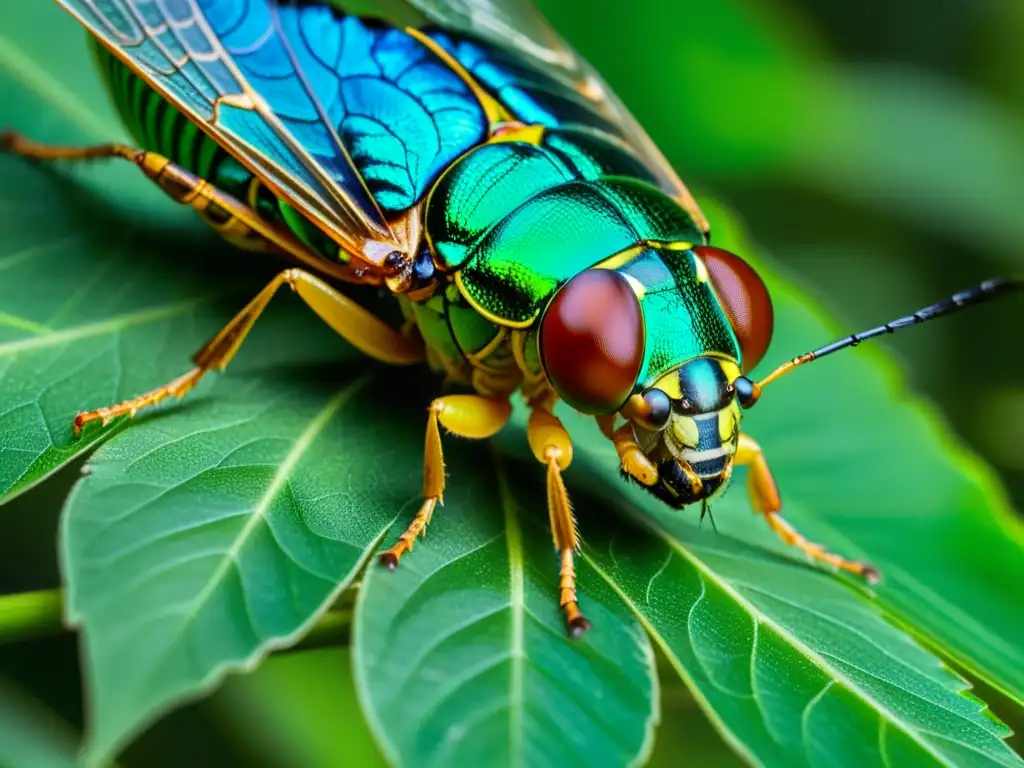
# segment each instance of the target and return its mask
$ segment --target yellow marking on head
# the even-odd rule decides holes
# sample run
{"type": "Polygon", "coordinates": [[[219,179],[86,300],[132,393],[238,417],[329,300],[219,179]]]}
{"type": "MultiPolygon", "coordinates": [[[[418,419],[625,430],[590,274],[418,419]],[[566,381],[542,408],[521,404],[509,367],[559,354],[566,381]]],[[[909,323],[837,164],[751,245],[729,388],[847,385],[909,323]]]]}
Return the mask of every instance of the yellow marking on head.
{"type": "Polygon", "coordinates": [[[727,380],[731,383],[741,375],[741,371],[737,363],[732,359],[723,357],[719,357],[718,360],[727,380]]]}
{"type": "Polygon", "coordinates": [[[728,407],[719,412],[719,435],[723,444],[729,444],[738,433],[739,422],[741,417],[740,408],[738,402],[734,399],[728,407]]]}
{"type": "Polygon", "coordinates": [[[671,427],[678,441],[683,445],[689,448],[697,447],[699,441],[699,432],[697,424],[695,420],[689,417],[674,415],[671,422],[671,427]]]}
{"type": "Polygon", "coordinates": [[[673,400],[678,400],[682,398],[681,386],[678,373],[678,368],[675,368],[663,376],[655,382],[654,387],[663,391],[673,400]]]}

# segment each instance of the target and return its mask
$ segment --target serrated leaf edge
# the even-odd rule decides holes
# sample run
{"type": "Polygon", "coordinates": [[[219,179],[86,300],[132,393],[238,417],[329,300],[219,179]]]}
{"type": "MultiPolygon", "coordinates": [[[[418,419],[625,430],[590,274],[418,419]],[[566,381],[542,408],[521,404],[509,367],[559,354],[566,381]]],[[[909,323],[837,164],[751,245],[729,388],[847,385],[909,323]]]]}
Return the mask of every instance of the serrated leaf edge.
{"type": "MultiPolygon", "coordinates": [[[[91,724],[87,726],[81,758],[86,766],[102,765],[134,737],[169,711],[204,696],[212,690],[230,673],[248,673],[255,669],[265,657],[274,651],[292,646],[316,624],[362,569],[391,527],[383,530],[379,537],[368,546],[364,554],[304,623],[287,635],[270,639],[242,660],[222,662],[213,667],[191,691],[159,706],[135,723],[104,751],[97,753],[92,747],[91,724]]],[[[284,488],[292,471],[323,429],[345,404],[371,381],[373,375],[368,373],[339,390],[307,425],[278,469],[251,516],[236,539],[237,545],[252,531],[252,520],[262,520],[277,494],[284,488]]],[[[90,692],[93,682],[86,653],[88,634],[84,615],[75,610],[74,593],[69,579],[68,598],[65,603],[65,622],[68,627],[81,629],[80,652],[82,658],[84,698],[87,704],[93,700],[90,692]]],[[[71,508],[92,463],[103,454],[97,454],[83,470],[83,478],[78,481],[67,498],[63,514],[71,508]]],[[[68,527],[62,524],[60,540],[62,572],[67,573],[68,527]]],[[[219,568],[203,591],[196,597],[208,593],[222,572],[219,568]]]]}
{"type": "MultiPolygon", "coordinates": [[[[808,647],[788,630],[760,611],[701,559],[684,547],[647,516],[632,508],[628,513],[694,567],[701,575],[733,598],[752,618],[756,627],[760,623],[764,623],[830,678],[831,682],[839,683],[863,702],[879,716],[880,728],[887,723],[894,725],[909,737],[940,764],[949,768],[956,768],[956,764],[950,762],[919,736],[917,729],[906,725],[889,709],[864,692],[845,675],[827,663],[819,653],[808,647]]],[[[700,691],[687,671],[679,664],[661,635],[645,618],[629,597],[620,589],[606,572],[584,552],[584,558],[631,607],[639,620],[659,645],[712,723],[730,746],[752,765],[763,765],[754,756],[744,742],[732,732],[718,716],[714,709],[700,691]]],[[[1003,735],[1000,739],[1006,749],[1008,756],[1021,762],[1021,758],[1007,746],[1003,735]]],[[[966,744],[955,742],[989,760],[990,758],[966,744]]],[[[831,686],[827,686],[819,696],[831,686]]]]}

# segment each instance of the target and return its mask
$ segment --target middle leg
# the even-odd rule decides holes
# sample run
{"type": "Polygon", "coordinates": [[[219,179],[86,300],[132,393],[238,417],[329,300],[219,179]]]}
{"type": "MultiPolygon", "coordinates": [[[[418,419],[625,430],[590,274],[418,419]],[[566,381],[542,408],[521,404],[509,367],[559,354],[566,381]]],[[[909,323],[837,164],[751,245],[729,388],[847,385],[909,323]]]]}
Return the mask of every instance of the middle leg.
{"type": "Polygon", "coordinates": [[[561,474],[572,462],[573,450],[570,436],[558,418],[545,406],[533,406],[527,425],[527,434],[530,446],[535,458],[547,467],[547,502],[554,543],[559,555],[559,603],[564,615],[569,633],[576,639],[591,627],[590,623],[581,613],[577,599],[574,559],[579,547],[578,533],[570,502],[561,474]]]}

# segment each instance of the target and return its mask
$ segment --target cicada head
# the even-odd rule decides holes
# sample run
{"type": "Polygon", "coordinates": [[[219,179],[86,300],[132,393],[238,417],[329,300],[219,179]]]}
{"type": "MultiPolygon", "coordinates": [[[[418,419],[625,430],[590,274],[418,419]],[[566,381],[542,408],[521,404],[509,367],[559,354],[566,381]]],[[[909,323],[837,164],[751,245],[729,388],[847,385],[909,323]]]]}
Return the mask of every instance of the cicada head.
{"type": "Polygon", "coordinates": [[[772,308],[765,286],[755,271],[735,255],[707,245],[640,252],[634,260],[623,260],[614,268],[591,268],[575,276],[557,291],[541,319],[539,337],[540,355],[546,376],[559,397],[580,412],[607,417],[619,412],[627,422],[614,433],[626,474],[676,509],[712,497],[724,489],[731,474],[740,435],[741,406],[750,404],[751,382],[742,374],[762,358],[772,334],[772,308]],[[623,453],[638,446],[646,460],[632,468],[623,453]]]}
{"type": "Polygon", "coordinates": [[[708,246],[697,246],[692,249],[735,336],[739,353],[736,358],[718,353],[702,354],[658,375],[653,384],[631,400],[623,412],[632,420],[637,443],[657,472],[655,482],[640,482],[662,500],[676,508],[713,498],[724,490],[731,476],[740,435],[741,407],[752,405],[756,397],[752,382],[742,374],[761,361],[769,345],[773,330],[773,310],[767,288],[755,270],[734,253],[708,246]]]}

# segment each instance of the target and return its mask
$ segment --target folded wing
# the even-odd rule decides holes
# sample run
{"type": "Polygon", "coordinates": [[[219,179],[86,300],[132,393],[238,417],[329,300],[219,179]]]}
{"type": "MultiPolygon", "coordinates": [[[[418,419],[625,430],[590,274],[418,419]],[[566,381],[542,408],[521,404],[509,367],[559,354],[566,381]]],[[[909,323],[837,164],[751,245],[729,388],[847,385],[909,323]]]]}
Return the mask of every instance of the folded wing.
{"type": "Polygon", "coordinates": [[[425,45],[400,29],[365,23],[322,4],[296,4],[279,0],[60,0],[89,30],[157,90],[258,175],[277,193],[309,217],[352,254],[382,253],[399,245],[387,217],[418,202],[435,176],[459,154],[486,136],[486,117],[470,88],[425,45]]]}

